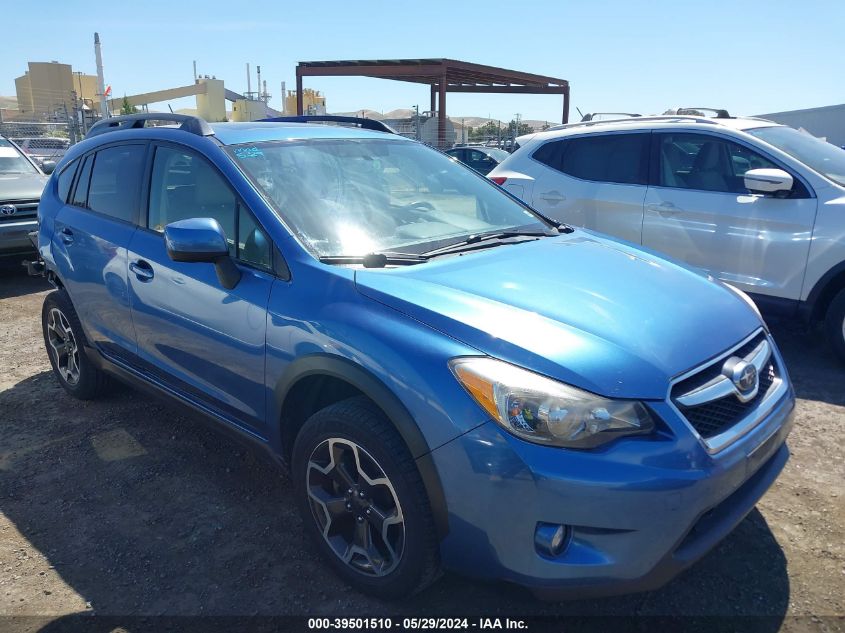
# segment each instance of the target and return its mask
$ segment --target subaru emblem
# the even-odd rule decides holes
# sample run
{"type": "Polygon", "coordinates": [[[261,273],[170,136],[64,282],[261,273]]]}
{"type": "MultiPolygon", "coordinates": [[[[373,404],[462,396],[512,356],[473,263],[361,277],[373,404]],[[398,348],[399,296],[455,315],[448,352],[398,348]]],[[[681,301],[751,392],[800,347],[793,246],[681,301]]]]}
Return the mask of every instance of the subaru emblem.
{"type": "Polygon", "coordinates": [[[753,390],[757,386],[758,378],[758,373],[756,367],[746,361],[740,361],[734,365],[731,374],[731,379],[740,391],[746,393],[753,390]]]}

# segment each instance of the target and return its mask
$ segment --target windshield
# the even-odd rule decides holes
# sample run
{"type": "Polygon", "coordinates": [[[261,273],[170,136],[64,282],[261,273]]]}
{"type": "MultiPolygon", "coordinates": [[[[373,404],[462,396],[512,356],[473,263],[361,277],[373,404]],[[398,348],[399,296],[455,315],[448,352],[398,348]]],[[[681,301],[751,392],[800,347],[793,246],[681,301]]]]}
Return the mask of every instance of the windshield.
{"type": "Polygon", "coordinates": [[[810,168],[841,186],[845,186],[845,151],[829,143],[804,132],[786,126],[775,126],[751,129],[746,132],[787,153],[810,168]]]}
{"type": "Polygon", "coordinates": [[[37,169],[6,139],[0,139],[0,174],[31,173],[38,173],[37,169]]]}
{"type": "Polygon", "coordinates": [[[420,253],[465,239],[470,235],[514,229],[543,231],[550,228],[535,215],[503,193],[493,184],[442,154],[418,143],[384,139],[318,139],[305,142],[285,141],[233,146],[229,153],[273,204],[289,226],[320,257],[355,256],[384,251],[420,253]]]}

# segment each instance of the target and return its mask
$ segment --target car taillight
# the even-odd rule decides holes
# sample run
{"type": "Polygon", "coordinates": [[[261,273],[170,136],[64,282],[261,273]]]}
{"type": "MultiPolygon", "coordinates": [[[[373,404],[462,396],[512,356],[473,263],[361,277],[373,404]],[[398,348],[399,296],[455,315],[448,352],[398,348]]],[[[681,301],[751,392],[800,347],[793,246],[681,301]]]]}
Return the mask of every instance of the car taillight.
{"type": "Polygon", "coordinates": [[[500,186],[504,184],[507,179],[506,177],[494,176],[496,177],[490,177],[490,180],[494,182],[496,184],[500,186]]]}

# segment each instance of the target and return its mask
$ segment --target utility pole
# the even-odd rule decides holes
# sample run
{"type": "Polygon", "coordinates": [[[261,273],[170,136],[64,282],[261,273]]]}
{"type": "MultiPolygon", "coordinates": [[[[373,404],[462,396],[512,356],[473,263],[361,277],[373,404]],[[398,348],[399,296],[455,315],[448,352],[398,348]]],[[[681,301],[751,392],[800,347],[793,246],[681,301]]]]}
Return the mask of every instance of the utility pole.
{"type": "Polygon", "coordinates": [[[103,118],[109,118],[110,114],[105,93],[105,87],[103,67],[100,41],[98,33],[95,32],[94,40],[95,46],[95,52],[98,86],[98,95],[100,98],[101,114],[103,118]]]}

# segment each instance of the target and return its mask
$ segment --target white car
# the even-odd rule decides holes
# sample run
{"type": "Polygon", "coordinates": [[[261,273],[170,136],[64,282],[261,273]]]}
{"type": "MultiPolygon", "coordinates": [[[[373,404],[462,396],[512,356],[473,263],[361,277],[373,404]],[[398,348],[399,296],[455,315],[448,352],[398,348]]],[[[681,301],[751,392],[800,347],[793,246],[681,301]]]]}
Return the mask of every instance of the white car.
{"type": "Polygon", "coordinates": [[[762,119],[732,117],[720,110],[718,118],[670,115],[570,124],[518,138],[519,149],[489,173],[489,177],[514,195],[556,220],[606,233],[655,250],[699,268],[749,294],[764,313],[774,317],[802,318],[807,323],[822,322],[835,351],[845,362],[845,150],[797,130],[762,119]]]}

